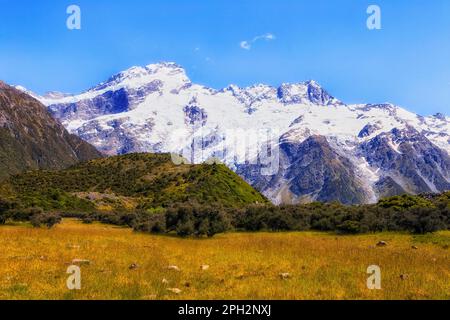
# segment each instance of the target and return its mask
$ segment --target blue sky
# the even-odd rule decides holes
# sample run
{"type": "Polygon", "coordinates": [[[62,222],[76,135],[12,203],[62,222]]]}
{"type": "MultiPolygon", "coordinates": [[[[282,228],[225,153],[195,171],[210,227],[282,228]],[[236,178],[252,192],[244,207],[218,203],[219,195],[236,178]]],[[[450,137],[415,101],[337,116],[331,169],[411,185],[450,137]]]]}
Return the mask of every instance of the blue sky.
{"type": "Polygon", "coordinates": [[[440,112],[450,115],[450,0],[374,0],[370,1],[360,0],[241,0],[237,1],[213,0],[64,0],[16,1],[0,0],[0,79],[13,84],[20,84],[39,93],[54,91],[78,93],[133,65],[142,65],[162,61],[173,61],[183,66],[193,81],[219,89],[231,83],[243,86],[259,83],[278,85],[284,82],[298,82],[310,79],[318,81],[332,94],[347,103],[365,103],[392,102],[424,115],[440,112]],[[80,5],[82,15],[82,30],[68,30],[66,26],[66,8],[72,4],[80,5]],[[366,26],[367,7],[372,4],[380,5],[382,16],[382,30],[369,31],[366,26]],[[242,48],[240,43],[266,35],[251,43],[251,50],[242,48]]]}

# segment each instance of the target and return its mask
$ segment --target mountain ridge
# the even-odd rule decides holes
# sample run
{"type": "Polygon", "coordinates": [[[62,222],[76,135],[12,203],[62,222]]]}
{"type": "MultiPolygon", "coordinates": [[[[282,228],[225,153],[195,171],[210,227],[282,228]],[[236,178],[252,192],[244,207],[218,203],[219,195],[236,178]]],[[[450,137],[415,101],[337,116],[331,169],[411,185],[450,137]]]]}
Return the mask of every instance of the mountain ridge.
{"type": "Polygon", "coordinates": [[[95,148],[69,132],[56,120],[51,117],[45,106],[32,97],[0,81],[0,179],[28,170],[41,169],[59,169],[79,162],[102,156],[95,148]]]}
{"type": "MultiPolygon", "coordinates": [[[[323,181],[322,189],[335,195],[326,201],[339,200],[349,204],[376,202],[381,196],[401,192],[417,193],[435,191],[446,191],[450,182],[449,162],[450,144],[450,118],[440,114],[426,117],[415,114],[393,104],[346,104],[334,97],[313,80],[294,84],[285,84],[275,87],[261,84],[243,88],[234,85],[218,90],[193,83],[187,76],[186,71],[175,63],[162,63],[139,67],[134,67],[113,76],[81,94],[50,99],[38,97],[48,108],[54,117],[60,120],[68,130],[94,145],[101,151],[111,155],[135,152],[178,153],[187,148],[201,149],[202,156],[191,158],[197,164],[211,158],[218,158],[242,176],[259,185],[256,181],[268,180],[275,181],[272,185],[266,183],[260,191],[275,203],[286,203],[277,198],[281,190],[286,190],[293,202],[322,200],[320,189],[311,194],[299,187],[299,181],[289,177],[294,173],[280,168],[286,175],[283,179],[275,174],[267,179],[261,175],[254,177],[255,166],[239,163],[231,155],[239,148],[224,144],[223,138],[230,130],[259,131],[276,131],[273,141],[280,150],[280,159],[287,168],[303,157],[301,153],[291,157],[287,156],[286,151],[306,141],[313,136],[323,137],[322,142],[337,153],[325,153],[332,158],[324,159],[322,173],[334,173],[323,181]],[[349,197],[335,182],[346,175],[348,183],[361,191],[349,197]],[[397,162],[396,168],[386,167],[369,155],[381,151],[380,157],[397,162]],[[334,162],[338,159],[347,165],[332,169],[334,162]],[[408,170],[402,170],[402,162],[408,162],[408,170]],[[399,144],[406,155],[398,156],[399,144]],[[186,139],[181,143],[175,133],[186,139]],[[404,134],[394,137],[395,132],[404,134]]],[[[261,150],[257,150],[251,157],[256,158],[261,150]]],[[[307,181],[316,173],[310,172],[307,181]]],[[[258,170],[264,167],[259,163],[258,170]]]]}

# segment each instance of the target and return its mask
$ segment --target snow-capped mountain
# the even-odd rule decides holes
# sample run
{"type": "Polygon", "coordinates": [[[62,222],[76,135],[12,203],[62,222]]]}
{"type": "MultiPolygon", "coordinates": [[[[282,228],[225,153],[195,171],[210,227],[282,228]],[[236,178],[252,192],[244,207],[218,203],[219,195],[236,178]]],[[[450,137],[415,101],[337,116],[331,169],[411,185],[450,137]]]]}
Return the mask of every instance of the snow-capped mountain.
{"type": "Polygon", "coordinates": [[[200,150],[189,159],[197,163],[209,158],[219,158],[276,203],[294,203],[317,200],[327,201],[338,200],[347,204],[374,202],[380,197],[400,193],[438,192],[450,189],[450,119],[441,114],[424,118],[392,104],[371,104],[347,105],[332,96],[314,81],[292,84],[282,84],[279,88],[261,84],[246,88],[233,85],[219,90],[192,83],[183,68],[173,63],[160,63],[126,70],[82,94],[72,95],[53,93],[43,96],[33,95],[47,106],[53,116],[59,119],[69,130],[109,155],[133,152],[167,152],[178,153],[187,148],[200,150]],[[261,160],[260,153],[265,146],[261,139],[268,140],[276,145],[277,168],[268,172],[260,169],[269,165],[261,160]],[[234,144],[226,138],[234,133],[234,144]],[[235,156],[243,151],[245,160],[235,156]]]}

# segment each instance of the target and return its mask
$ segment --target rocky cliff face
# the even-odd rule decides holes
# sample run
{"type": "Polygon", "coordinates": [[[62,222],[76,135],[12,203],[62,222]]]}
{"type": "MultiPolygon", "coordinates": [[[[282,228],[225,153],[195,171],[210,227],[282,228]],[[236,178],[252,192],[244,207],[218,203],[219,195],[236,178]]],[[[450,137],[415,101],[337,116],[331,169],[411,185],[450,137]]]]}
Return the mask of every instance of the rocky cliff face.
{"type": "Polygon", "coordinates": [[[85,142],[75,135],[69,133],[61,124],[51,117],[44,105],[30,96],[0,81],[0,178],[4,178],[10,175],[33,169],[61,169],[79,162],[102,156],[94,147],[85,142]]]}
{"type": "Polygon", "coordinates": [[[253,166],[244,165],[238,167],[237,172],[258,189],[272,195],[272,200],[277,203],[287,203],[292,204],[319,201],[327,202],[338,201],[344,204],[354,204],[368,202],[371,193],[365,190],[363,181],[355,174],[356,170],[353,163],[349,159],[335,151],[324,136],[311,136],[302,142],[283,141],[280,145],[280,169],[276,175],[270,176],[261,176],[259,165],[253,166]]]}
{"type": "Polygon", "coordinates": [[[450,181],[449,157],[450,147],[450,118],[442,115],[423,117],[392,104],[370,104],[348,105],[334,97],[314,81],[282,85],[275,87],[262,84],[244,88],[234,85],[218,90],[192,83],[183,68],[173,63],[163,63],[140,67],[135,67],[115,75],[105,82],[79,95],[64,95],[55,93],[41,97],[37,96],[66,127],[71,132],[111,155],[134,152],[170,152],[179,153],[187,149],[196,149],[197,153],[186,158],[198,163],[213,157],[217,158],[239,173],[274,202],[289,203],[318,200],[329,201],[337,200],[346,203],[375,202],[379,197],[407,192],[414,193],[448,190],[450,181]],[[267,166],[260,161],[261,145],[268,141],[279,150],[279,165],[276,171],[268,173],[263,169],[267,166]],[[233,142],[226,141],[233,134],[233,142]]]}
{"type": "Polygon", "coordinates": [[[412,127],[407,127],[403,129],[395,128],[388,132],[380,134],[360,145],[360,154],[365,157],[371,166],[379,169],[381,173],[378,183],[379,192],[386,194],[390,194],[381,186],[386,178],[390,178],[390,183],[394,182],[395,184],[393,193],[397,193],[398,187],[407,192],[415,194],[418,193],[439,192],[450,189],[450,158],[446,152],[440,149],[432,143],[422,134],[412,127]]]}

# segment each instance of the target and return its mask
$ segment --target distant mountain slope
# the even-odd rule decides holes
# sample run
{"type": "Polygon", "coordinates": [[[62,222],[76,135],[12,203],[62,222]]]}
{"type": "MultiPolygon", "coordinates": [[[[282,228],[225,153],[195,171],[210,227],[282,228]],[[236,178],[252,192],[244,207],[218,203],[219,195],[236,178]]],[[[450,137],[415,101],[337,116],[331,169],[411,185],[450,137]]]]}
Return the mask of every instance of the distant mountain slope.
{"type": "Polygon", "coordinates": [[[336,200],[344,204],[354,204],[366,202],[370,192],[364,188],[364,184],[360,177],[353,174],[356,170],[352,162],[334,150],[323,136],[312,136],[302,142],[297,143],[285,141],[280,144],[281,161],[280,169],[276,175],[265,177],[260,175],[258,166],[243,165],[238,167],[237,172],[258,189],[269,190],[274,196],[275,203],[307,203],[313,201],[330,202],[336,200]]]}
{"type": "MultiPolygon", "coordinates": [[[[277,87],[261,84],[245,88],[233,85],[217,90],[193,83],[188,77],[184,69],[173,63],[159,63],[123,71],[91,89],[78,95],[53,93],[37,98],[46,105],[53,116],[61,120],[68,130],[86,140],[107,154],[123,154],[132,152],[179,153],[183,149],[194,147],[201,150],[202,157],[192,157],[193,162],[198,163],[215,156],[245,178],[275,203],[287,203],[320,199],[328,201],[336,200],[346,203],[374,203],[381,197],[400,193],[441,192],[450,189],[450,118],[440,114],[424,117],[392,104],[369,104],[347,105],[330,94],[315,81],[281,85],[277,87]],[[226,145],[223,141],[229,130],[252,130],[257,132],[271,130],[277,135],[272,141],[280,146],[280,171],[268,177],[261,173],[263,166],[248,165],[232,156],[239,149],[234,145],[226,145]],[[323,153],[317,147],[296,148],[312,137],[321,137],[320,144],[331,151],[323,153]],[[175,132],[185,139],[173,139],[175,132]],[[331,157],[314,160],[324,154],[331,157]]],[[[242,142],[249,138],[245,132],[236,134],[242,142]]],[[[258,155],[252,152],[249,157],[256,159],[258,155]]]]}
{"type": "Polygon", "coordinates": [[[46,108],[40,102],[28,95],[0,81],[0,179],[12,174],[16,174],[25,170],[36,169],[61,169],[74,164],[79,161],[84,161],[100,157],[101,153],[93,147],[76,136],[67,132],[61,124],[51,117],[46,108]]]}
{"type": "MultiPolygon", "coordinates": [[[[29,205],[36,205],[48,208],[64,206],[64,202],[80,204],[74,201],[73,194],[80,199],[97,203],[102,202],[112,204],[113,208],[119,205],[146,208],[152,208],[190,201],[208,204],[222,204],[226,206],[238,206],[255,203],[267,203],[268,201],[236,174],[223,165],[174,165],[169,154],[131,154],[121,156],[99,159],[79,164],[68,169],[57,171],[35,171],[11,177],[4,188],[17,195],[22,201],[29,205]]],[[[69,206],[65,209],[73,209],[69,206]]]]}

